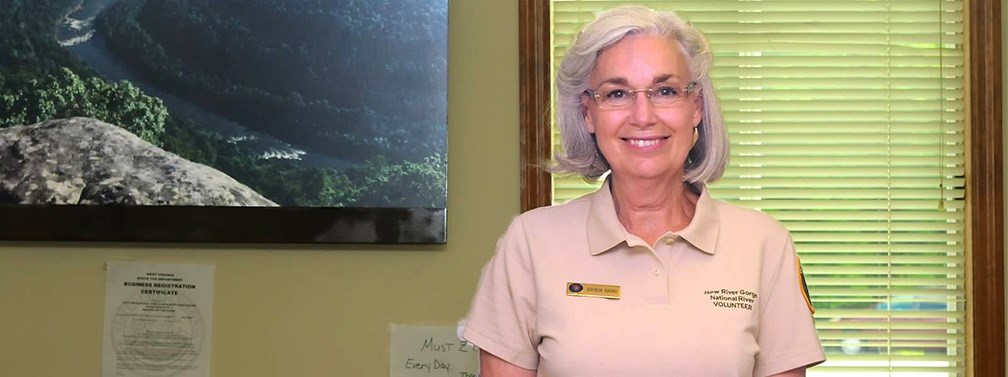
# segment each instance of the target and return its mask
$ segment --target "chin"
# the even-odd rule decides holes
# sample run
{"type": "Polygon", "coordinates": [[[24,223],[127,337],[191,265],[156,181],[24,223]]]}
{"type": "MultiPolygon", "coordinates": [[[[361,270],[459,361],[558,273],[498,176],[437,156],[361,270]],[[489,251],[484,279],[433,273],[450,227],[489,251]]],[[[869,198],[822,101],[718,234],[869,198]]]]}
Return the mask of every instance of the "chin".
{"type": "Polygon", "coordinates": [[[636,179],[657,179],[665,177],[682,176],[684,172],[681,164],[679,169],[675,169],[667,166],[661,167],[653,167],[638,165],[630,169],[613,170],[613,173],[618,176],[636,179]]]}

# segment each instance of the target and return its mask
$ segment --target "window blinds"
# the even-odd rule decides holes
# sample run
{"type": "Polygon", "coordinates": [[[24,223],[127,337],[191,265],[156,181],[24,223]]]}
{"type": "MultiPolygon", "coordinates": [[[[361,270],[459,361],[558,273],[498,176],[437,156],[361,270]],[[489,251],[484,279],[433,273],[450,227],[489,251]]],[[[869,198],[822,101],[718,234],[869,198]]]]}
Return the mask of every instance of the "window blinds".
{"type": "MultiPolygon", "coordinates": [[[[963,0],[843,1],[787,0],[626,1],[552,0],[552,27],[554,71],[577,30],[600,10],[628,3],[675,11],[705,32],[716,55],[712,74],[732,142],[731,165],[722,179],[709,187],[714,197],[768,213],[783,223],[793,234],[815,305],[817,329],[828,354],[828,362],[809,371],[810,376],[958,376],[965,372],[964,191],[964,71],[963,0]]],[[[575,177],[554,177],[554,203],[562,203],[598,187],[575,177]]]]}

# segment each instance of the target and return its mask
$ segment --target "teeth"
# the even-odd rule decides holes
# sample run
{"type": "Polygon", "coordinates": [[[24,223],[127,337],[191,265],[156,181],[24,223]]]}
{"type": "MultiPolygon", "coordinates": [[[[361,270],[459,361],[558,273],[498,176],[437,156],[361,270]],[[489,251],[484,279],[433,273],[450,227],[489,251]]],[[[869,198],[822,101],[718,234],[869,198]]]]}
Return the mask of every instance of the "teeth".
{"type": "Polygon", "coordinates": [[[641,147],[647,147],[652,146],[657,144],[659,140],[655,139],[646,140],[636,139],[629,139],[628,142],[634,146],[641,147]]]}

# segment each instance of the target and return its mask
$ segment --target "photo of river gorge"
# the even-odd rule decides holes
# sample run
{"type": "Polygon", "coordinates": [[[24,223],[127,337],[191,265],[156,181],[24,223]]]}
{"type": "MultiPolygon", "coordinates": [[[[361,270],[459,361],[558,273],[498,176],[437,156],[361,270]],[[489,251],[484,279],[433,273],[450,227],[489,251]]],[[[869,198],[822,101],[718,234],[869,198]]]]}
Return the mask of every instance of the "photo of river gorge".
{"type": "Polygon", "coordinates": [[[447,198],[447,112],[448,0],[0,0],[0,205],[71,205],[445,209],[447,198]]]}

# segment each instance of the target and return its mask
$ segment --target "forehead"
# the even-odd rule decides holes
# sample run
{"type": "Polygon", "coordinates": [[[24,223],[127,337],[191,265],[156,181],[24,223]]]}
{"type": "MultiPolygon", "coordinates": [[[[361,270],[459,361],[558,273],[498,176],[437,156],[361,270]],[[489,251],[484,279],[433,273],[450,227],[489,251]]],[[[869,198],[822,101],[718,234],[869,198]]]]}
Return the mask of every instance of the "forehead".
{"type": "Polygon", "coordinates": [[[590,84],[597,85],[604,83],[621,83],[638,86],[653,84],[656,78],[671,76],[671,80],[688,81],[690,74],[688,62],[679,45],[675,42],[658,36],[640,35],[630,35],[604,50],[598,56],[590,77],[590,84]]]}

